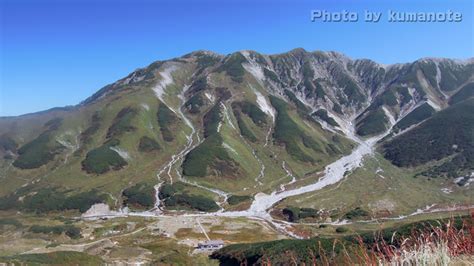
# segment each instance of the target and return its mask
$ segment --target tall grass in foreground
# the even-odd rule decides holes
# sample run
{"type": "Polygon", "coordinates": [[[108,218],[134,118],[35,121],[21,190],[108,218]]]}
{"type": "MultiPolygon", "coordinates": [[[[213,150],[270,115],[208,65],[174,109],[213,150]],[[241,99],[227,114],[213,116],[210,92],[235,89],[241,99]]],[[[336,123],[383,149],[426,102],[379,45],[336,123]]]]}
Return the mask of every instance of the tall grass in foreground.
{"type": "MultiPolygon", "coordinates": [[[[337,255],[329,250],[320,248],[318,255],[314,255],[312,250],[308,250],[309,255],[312,259],[311,263],[303,265],[397,265],[448,265],[455,262],[455,265],[474,265],[474,210],[470,218],[464,219],[461,227],[454,226],[454,218],[445,223],[440,223],[437,225],[428,225],[422,229],[414,230],[407,236],[397,237],[397,232],[394,233],[390,241],[386,241],[382,236],[376,234],[374,244],[368,244],[363,241],[362,237],[357,237],[357,245],[347,245],[343,244],[343,252],[337,255]]],[[[302,265],[299,258],[292,251],[285,254],[292,265],[302,265]]],[[[267,266],[273,265],[271,258],[263,257],[260,264],[267,266]]],[[[334,241],[333,248],[343,243],[337,239],[334,241]]]]}

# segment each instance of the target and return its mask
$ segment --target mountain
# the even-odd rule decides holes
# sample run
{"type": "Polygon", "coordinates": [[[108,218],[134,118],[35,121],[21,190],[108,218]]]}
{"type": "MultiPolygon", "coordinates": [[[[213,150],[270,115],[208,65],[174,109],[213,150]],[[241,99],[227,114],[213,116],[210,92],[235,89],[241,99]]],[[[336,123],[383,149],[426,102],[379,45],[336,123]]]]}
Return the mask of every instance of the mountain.
{"type": "Polygon", "coordinates": [[[162,208],[207,211],[236,208],[261,192],[269,193],[287,184],[303,182],[319,176],[328,164],[350,153],[362,141],[388,133],[378,144],[378,151],[397,168],[417,168],[417,176],[434,177],[463,177],[467,183],[473,170],[474,152],[473,116],[474,60],[424,58],[411,63],[383,65],[367,59],[354,60],[336,52],[309,52],[299,48],[282,54],[265,55],[252,51],[243,51],[222,55],[207,51],[197,51],[178,58],[155,62],[101,89],[78,105],[15,117],[0,117],[0,167],[3,186],[0,190],[0,209],[18,209],[36,212],[73,209],[84,211],[95,203],[104,202],[116,209],[125,206],[137,209],[162,208]],[[39,204],[52,197],[53,203],[39,204]]]}

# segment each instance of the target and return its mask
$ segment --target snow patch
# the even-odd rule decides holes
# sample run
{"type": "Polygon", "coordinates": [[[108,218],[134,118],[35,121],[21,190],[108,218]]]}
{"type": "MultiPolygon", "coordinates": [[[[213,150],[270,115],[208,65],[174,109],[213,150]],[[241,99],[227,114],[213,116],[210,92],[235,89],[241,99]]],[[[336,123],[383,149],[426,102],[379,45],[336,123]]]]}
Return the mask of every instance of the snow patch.
{"type": "Polygon", "coordinates": [[[253,75],[260,85],[262,85],[265,78],[262,67],[250,57],[250,55],[248,51],[242,51],[241,54],[247,59],[248,63],[246,63],[242,64],[242,65],[246,71],[253,75]]]}
{"type": "Polygon", "coordinates": [[[118,147],[110,147],[110,149],[118,153],[122,158],[126,160],[130,160],[131,158],[128,152],[125,150],[118,147]]]}
{"type": "Polygon", "coordinates": [[[170,85],[174,82],[171,74],[176,70],[178,69],[175,65],[171,65],[160,72],[159,73],[162,79],[157,83],[153,90],[154,91],[156,96],[163,102],[163,96],[165,93],[166,87],[170,85]]]}
{"type": "Polygon", "coordinates": [[[215,99],[214,95],[210,94],[209,92],[205,92],[204,94],[208,100],[212,103],[216,102],[215,101],[215,99]]]}
{"type": "Polygon", "coordinates": [[[287,174],[287,176],[292,178],[292,180],[287,184],[291,184],[296,182],[296,178],[292,173],[287,167],[286,165],[286,161],[283,161],[282,163],[282,167],[287,174]]]}
{"type": "Polygon", "coordinates": [[[233,153],[237,155],[238,155],[237,151],[228,144],[224,142],[223,141],[222,145],[224,148],[233,153]]]}
{"type": "Polygon", "coordinates": [[[429,105],[437,111],[440,111],[442,109],[441,106],[440,106],[436,103],[433,101],[429,99],[428,98],[427,102],[429,105]]]}
{"type": "Polygon", "coordinates": [[[122,217],[127,216],[128,212],[128,209],[124,209],[119,211],[111,211],[109,205],[108,205],[104,203],[97,203],[93,205],[86,211],[86,212],[81,215],[82,218],[91,219],[96,219],[102,217],[122,217]]]}
{"type": "Polygon", "coordinates": [[[275,117],[276,117],[275,113],[276,113],[272,106],[270,104],[267,100],[265,96],[263,95],[257,90],[252,86],[250,85],[257,98],[256,100],[257,104],[262,111],[267,114],[271,117],[273,122],[275,121],[275,117]]]}
{"type": "Polygon", "coordinates": [[[441,191],[446,194],[449,194],[453,192],[454,191],[450,188],[442,188],[441,191]]]}
{"type": "Polygon", "coordinates": [[[396,119],[394,117],[390,112],[384,105],[382,108],[385,114],[389,120],[390,126],[392,126],[396,123],[396,119]]]}
{"type": "Polygon", "coordinates": [[[225,104],[221,102],[221,107],[223,108],[224,112],[225,121],[234,129],[236,129],[236,128],[231,119],[230,116],[229,112],[225,104]]]}

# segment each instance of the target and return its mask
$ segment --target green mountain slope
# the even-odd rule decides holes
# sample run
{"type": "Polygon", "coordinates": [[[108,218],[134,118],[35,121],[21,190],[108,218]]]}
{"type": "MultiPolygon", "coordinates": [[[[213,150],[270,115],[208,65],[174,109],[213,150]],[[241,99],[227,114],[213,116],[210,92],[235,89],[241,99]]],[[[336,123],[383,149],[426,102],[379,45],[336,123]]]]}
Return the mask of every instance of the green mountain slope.
{"type": "Polygon", "coordinates": [[[206,51],[194,52],[181,57],[152,63],[105,87],[78,105],[14,117],[0,117],[0,177],[3,185],[0,189],[0,195],[3,205],[20,206],[19,199],[43,191],[59,191],[65,198],[88,194],[93,200],[84,200],[86,206],[102,201],[116,208],[126,205],[123,192],[128,189],[126,194],[146,201],[149,208],[155,184],[185,184],[175,188],[177,197],[167,201],[176,208],[205,205],[217,209],[210,201],[219,202],[219,208],[227,208],[223,194],[248,199],[260,192],[269,193],[290,183],[314,180],[328,164],[350,152],[360,138],[381,134],[392,126],[393,120],[398,120],[394,132],[417,126],[383,144],[384,155],[399,167],[412,167],[440,161],[431,173],[425,168],[423,175],[459,175],[471,168],[472,118],[468,113],[473,100],[463,101],[472,94],[473,63],[444,59],[422,59],[412,63],[387,66],[368,60],[354,60],[335,52],[308,52],[300,48],[283,54],[265,55],[252,51],[240,51],[225,56],[206,51]],[[99,198],[90,191],[101,191],[99,198]]]}

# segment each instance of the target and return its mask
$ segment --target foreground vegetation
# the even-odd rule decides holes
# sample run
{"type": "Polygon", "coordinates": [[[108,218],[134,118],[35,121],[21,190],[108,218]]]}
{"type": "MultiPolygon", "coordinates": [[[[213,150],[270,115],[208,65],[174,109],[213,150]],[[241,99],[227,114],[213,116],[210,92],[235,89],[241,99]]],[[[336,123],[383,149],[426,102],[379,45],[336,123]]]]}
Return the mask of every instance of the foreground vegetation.
{"type": "Polygon", "coordinates": [[[461,255],[474,256],[474,231],[473,218],[467,216],[450,219],[424,221],[382,230],[377,232],[363,233],[356,235],[349,235],[338,237],[320,237],[304,240],[282,240],[258,243],[229,245],[213,253],[211,257],[219,260],[222,265],[317,265],[420,265],[446,265],[451,259],[461,255]]]}

